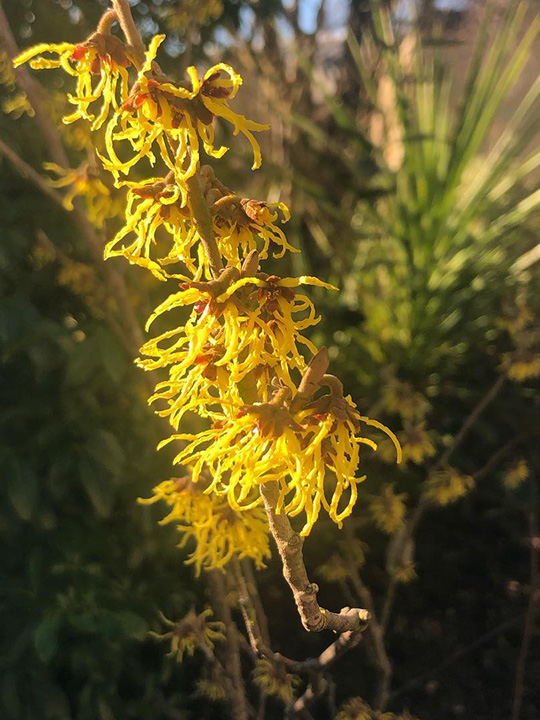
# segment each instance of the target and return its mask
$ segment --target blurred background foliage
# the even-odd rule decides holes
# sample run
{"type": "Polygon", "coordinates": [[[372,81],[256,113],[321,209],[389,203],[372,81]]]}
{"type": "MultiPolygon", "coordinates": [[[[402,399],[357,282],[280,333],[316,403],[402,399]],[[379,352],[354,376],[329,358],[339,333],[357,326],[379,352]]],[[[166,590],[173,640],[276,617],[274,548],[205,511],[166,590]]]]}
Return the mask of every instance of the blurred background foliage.
{"type": "MultiPolygon", "coordinates": [[[[391,712],[409,710],[420,718],[509,718],[522,686],[519,717],[534,719],[540,710],[538,633],[534,624],[539,586],[537,524],[540,354],[538,276],[539,135],[538,24],[535,5],[493,4],[458,2],[395,3],[323,2],[157,0],[131,3],[143,36],[168,32],[164,70],[180,75],[190,63],[232,62],[243,73],[246,87],[238,102],[250,117],[273,122],[263,147],[264,169],[251,175],[244,157],[231,153],[220,164],[221,179],[249,197],[290,204],[289,240],[304,252],[290,257],[289,273],[308,272],[340,285],[341,293],[315,297],[324,320],[314,333],[330,349],[334,370],[358,404],[399,432],[406,460],[400,468],[371,460],[354,519],[341,533],[323,522],[306,545],[307,563],[322,588],[321,603],[331,607],[372,598],[385,636],[382,647],[375,632],[341,661],[336,699],[340,719],[372,717],[355,695],[373,704],[384,690],[391,712]]],[[[227,705],[200,652],[177,664],[147,632],[164,632],[158,613],[177,620],[210,600],[207,589],[183,564],[173,527],[156,525],[161,509],[139,507],[135,500],[170,475],[170,455],[154,452],[162,428],[146,405],[150,380],[133,366],[134,349],[100,263],[92,255],[75,222],[1,158],[0,323],[1,612],[0,705],[2,719],[223,718],[227,705]]],[[[21,47],[39,42],[80,41],[94,28],[106,3],[93,0],[3,0],[2,5],[21,47]]],[[[3,54],[0,58],[1,140],[45,177],[49,151],[3,54]]],[[[325,639],[302,635],[277,563],[258,576],[275,649],[297,658],[318,653],[325,639]]],[[[85,200],[108,202],[108,220],[96,230],[103,241],[116,230],[122,202],[101,177],[85,132],[74,125],[62,130],[73,169],[106,185],[85,200]]],[[[129,299],[141,323],[163,291],[138,270],[117,265],[129,288],[129,299]]],[[[280,717],[295,688],[291,679],[270,682],[266,667],[258,666],[253,687],[267,689],[266,718],[280,717]]],[[[62,113],[62,80],[53,73],[43,79],[46,105],[57,120],[62,113]]],[[[315,705],[314,718],[332,717],[332,706],[315,705]]]]}

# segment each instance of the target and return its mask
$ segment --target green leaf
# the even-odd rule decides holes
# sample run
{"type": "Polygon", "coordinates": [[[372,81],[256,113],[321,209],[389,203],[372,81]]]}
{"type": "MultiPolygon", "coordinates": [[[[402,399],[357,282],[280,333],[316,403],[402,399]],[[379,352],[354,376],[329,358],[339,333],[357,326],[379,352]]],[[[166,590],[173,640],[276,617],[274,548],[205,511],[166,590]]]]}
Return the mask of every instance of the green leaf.
{"type": "Polygon", "coordinates": [[[7,474],[7,489],[10,500],[15,510],[21,519],[28,521],[32,518],[37,507],[39,495],[39,488],[37,476],[30,464],[12,459],[8,465],[7,474]]]}
{"type": "Polygon", "coordinates": [[[99,327],[96,333],[96,338],[98,345],[100,357],[104,368],[112,381],[117,384],[122,380],[127,368],[128,360],[124,350],[114,335],[104,327],[99,327]]]}
{"type": "Polygon", "coordinates": [[[50,470],[48,480],[48,486],[56,500],[60,500],[64,498],[70,487],[74,469],[74,462],[72,457],[64,456],[60,455],[52,464],[50,470]]]}
{"type": "Polygon", "coordinates": [[[99,365],[99,360],[97,356],[99,349],[94,337],[88,337],[73,347],[71,351],[67,368],[66,381],[68,385],[86,385],[98,369],[99,365]]]}
{"type": "Polygon", "coordinates": [[[59,614],[55,612],[46,615],[34,631],[34,646],[38,656],[42,662],[49,663],[56,654],[58,647],[58,635],[61,622],[61,618],[59,614]]]}
{"type": "Polygon", "coordinates": [[[87,444],[88,455],[91,455],[95,462],[101,465],[108,470],[111,474],[116,476],[120,475],[125,462],[125,455],[123,449],[115,435],[105,430],[99,429],[91,438],[87,444]]]}
{"type": "Polygon", "coordinates": [[[110,516],[114,499],[114,488],[109,474],[103,468],[96,465],[90,458],[83,456],[79,462],[79,472],[82,484],[94,508],[99,516],[106,519],[110,516]]]}

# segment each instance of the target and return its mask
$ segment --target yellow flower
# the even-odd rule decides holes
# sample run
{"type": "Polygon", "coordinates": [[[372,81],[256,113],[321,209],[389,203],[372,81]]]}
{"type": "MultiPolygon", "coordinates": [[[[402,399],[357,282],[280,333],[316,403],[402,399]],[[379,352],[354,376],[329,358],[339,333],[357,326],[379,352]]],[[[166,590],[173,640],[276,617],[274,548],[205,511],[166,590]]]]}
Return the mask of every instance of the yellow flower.
{"type": "Polygon", "coordinates": [[[63,198],[64,206],[69,210],[73,210],[73,199],[78,196],[84,198],[89,219],[97,227],[102,227],[106,220],[116,216],[120,213],[123,204],[120,198],[113,196],[110,190],[102,181],[95,170],[86,163],[75,169],[67,169],[51,162],[46,162],[43,167],[59,176],[55,179],[48,179],[48,184],[54,188],[70,188],[63,198]]]}
{"type": "Polygon", "coordinates": [[[3,111],[7,114],[12,114],[15,119],[19,119],[25,113],[31,117],[35,117],[35,112],[28,99],[25,93],[19,92],[3,101],[2,106],[3,111]]]}
{"type": "Polygon", "coordinates": [[[335,720],[398,720],[397,716],[390,712],[382,713],[373,709],[369,704],[359,697],[355,697],[346,701],[336,716],[335,720]]]}
{"type": "Polygon", "coordinates": [[[177,84],[164,79],[152,77],[152,65],[160,45],[165,39],[164,34],[152,38],[144,63],[139,72],[137,80],[130,94],[108,124],[105,138],[109,159],[104,161],[105,167],[118,178],[120,173],[125,174],[145,156],[153,166],[155,159],[152,146],[157,143],[161,157],[169,169],[174,171],[178,180],[182,181],[194,175],[199,159],[201,142],[208,155],[219,158],[228,150],[225,146],[214,147],[213,117],[220,117],[233,125],[235,135],[240,132],[246,136],[252,146],[254,154],[253,170],[261,165],[260,148],[252,132],[266,130],[268,126],[256,123],[233,111],[228,104],[235,96],[243,80],[229,65],[221,63],[210,68],[201,80],[194,66],[187,69],[188,82],[177,84]],[[124,163],[117,155],[115,144],[126,140],[135,154],[124,163]]]}
{"type": "Polygon", "coordinates": [[[160,524],[174,522],[182,536],[179,547],[184,547],[193,540],[195,547],[186,563],[195,565],[197,575],[203,569],[221,569],[234,557],[253,559],[257,567],[262,568],[270,553],[267,517],[262,507],[243,511],[232,509],[225,499],[202,493],[203,485],[194,485],[188,477],[171,479],[162,483],[154,488],[154,496],[147,500],[138,500],[144,505],[164,500],[171,510],[160,524]]]}
{"type": "MultiPolygon", "coordinates": [[[[172,266],[179,264],[196,278],[203,276],[211,278],[208,260],[201,245],[199,235],[188,205],[185,187],[172,180],[172,173],[167,178],[152,178],[136,183],[121,183],[129,188],[125,224],[105,248],[105,258],[122,255],[132,263],[150,269],[157,278],[163,280],[176,276],[168,270],[172,266]]],[[[298,252],[287,241],[283,231],[276,224],[279,215],[286,222],[290,216],[284,203],[269,204],[230,196],[220,198],[227,203],[215,202],[210,208],[213,215],[214,232],[220,253],[228,263],[240,269],[243,261],[252,250],[258,250],[260,259],[266,259],[271,242],[282,249],[274,257],[280,257],[288,250],[298,252]]]]}
{"type": "Polygon", "coordinates": [[[168,28],[174,31],[181,31],[193,25],[200,26],[208,24],[210,21],[218,19],[223,13],[223,4],[221,0],[181,0],[173,5],[175,6],[169,10],[165,17],[165,22],[168,28]]]}
{"type": "Polygon", "coordinates": [[[410,461],[416,464],[421,464],[427,458],[435,456],[436,450],[429,433],[425,429],[425,421],[415,426],[406,422],[404,431],[399,433],[399,438],[403,452],[403,458],[404,462],[410,461]]]}
{"type": "Polygon", "coordinates": [[[290,215],[288,208],[282,203],[268,203],[238,196],[216,178],[211,166],[202,166],[201,171],[201,181],[202,189],[212,214],[214,231],[221,254],[232,265],[239,266],[242,260],[253,250],[257,250],[261,259],[267,258],[271,244],[277,246],[278,252],[274,253],[274,258],[281,258],[287,251],[300,252],[288,243],[287,238],[277,222],[288,222],[290,215]],[[262,240],[262,246],[257,240],[262,240]]]}
{"type": "Polygon", "coordinates": [[[2,50],[0,52],[0,83],[10,90],[14,90],[16,86],[16,80],[11,61],[6,51],[2,50]]]}
{"type": "Polygon", "coordinates": [[[68,95],[69,102],[77,107],[76,111],[63,118],[64,123],[71,123],[81,118],[91,121],[93,131],[102,126],[108,116],[111,107],[116,109],[128,94],[128,76],[127,67],[133,63],[128,49],[120,39],[107,32],[96,32],[85,41],[77,45],[69,43],[51,44],[43,43],[32,47],[21,53],[14,61],[15,68],[28,61],[33,69],[42,69],[61,68],[71,76],[77,79],[75,95],[68,95]],[[101,100],[101,106],[96,114],[90,111],[90,106],[101,100]]]}
{"type": "Polygon", "coordinates": [[[254,682],[261,690],[264,696],[274,696],[279,698],[285,705],[289,705],[293,701],[295,689],[300,685],[300,678],[288,672],[282,664],[273,663],[266,659],[258,659],[253,672],[253,678],[254,682]]]}
{"type": "Polygon", "coordinates": [[[209,658],[213,658],[213,651],[216,641],[225,640],[225,627],[222,622],[209,620],[213,615],[213,611],[207,607],[203,612],[197,614],[193,609],[188,612],[186,616],[177,622],[170,621],[160,611],[159,616],[164,625],[168,628],[167,632],[160,634],[152,632],[148,634],[158,640],[171,640],[171,649],[169,655],[175,657],[181,663],[185,654],[192,656],[197,648],[202,650],[209,658]]]}
{"type": "Polygon", "coordinates": [[[411,421],[422,420],[430,408],[430,404],[422,394],[414,390],[413,386],[410,383],[401,381],[391,376],[383,388],[381,402],[383,407],[390,413],[396,413],[401,415],[403,419],[411,421]]]}
{"type": "Polygon", "coordinates": [[[333,287],[312,277],[284,278],[260,274],[260,276],[241,279],[231,284],[228,289],[215,296],[212,283],[185,283],[181,291],[170,296],[157,308],[149,319],[147,327],[163,313],[192,305],[193,309],[185,325],[166,332],[146,343],[140,351],[150,359],[139,360],[139,365],[147,370],[170,367],[169,379],[159,384],[151,401],[165,401],[166,407],[159,410],[159,415],[168,416],[173,427],[178,428],[182,416],[189,410],[196,409],[199,414],[208,414],[207,407],[218,402],[238,406],[243,403],[238,385],[251,378],[261,400],[267,401],[272,376],[294,389],[291,370],[305,368],[306,362],[298,347],[300,343],[314,353],[317,348],[301,333],[319,321],[311,302],[305,295],[296,295],[294,288],[304,284],[333,287]]]}
{"type": "Polygon", "coordinates": [[[511,490],[515,490],[527,480],[529,476],[529,468],[526,460],[520,459],[506,470],[503,476],[503,482],[505,487],[511,490]]]}
{"type": "Polygon", "coordinates": [[[173,441],[187,441],[186,445],[173,462],[192,466],[192,480],[197,483],[202,475],[211,478],[204,492],[225,496],[231,508],[238,510],[256,507],[260,502],[260,497],[252,491],[262,484],[277,481],[279,488],[277,511],[293,516],[305,513],[306,521],[300,535],[308,535],[317,519],[322,506],[338,526],[350,515],[357,499],[357,486],[366,476],[356,477],[360,456],[359,445],[366,445],[375,450],[377,446],[371,439],[356,435],[361,424],[375,426],[390,435],[395,442],[399,461],[400,457],[399,443],[389,430],[376,421],[360,416],[350,398],[335,398],[328,394],[296,414],[274,401],[244,406],[233,416],[212,414],[214,422],[211,428],[196,434],[184,433],[176,434],[162,442],[160,446],[173,441]]]}
{"type": "Polygon", "coordinates": [[[167,179],[151,178],[141,183],[122,183],[129,187],[126,210],[126,222],[117,234],[105,247],[105,259],[117,256],[124,256],[131,263],[146,267],[161,281],[174,276],[163,267],[177,262],[184,263],[192,274],[197,274],[197,269],[191,258],[191,250],[198,240],[198,235],[193,225],[185,220],[191,220],[182,189],[178,184],[168,182],[167,179]],[[127,245],[121,244],[124,238],[135,236],[127,245]],[[157,235],[160,229],[165,230],[165,237],[157,235]],[[156,259],[151,258],[153,248],[156,248],[156,259]],[[169,247],[167,234],[172,242],[172,247],[169,247]]]}
{"type": "Polygon", "coordinates": [[[454,502],[466,494],[474,485],[474,479],[470,476],[462,473],[452,468],[434,473],[426,482],[424,493],[427,498],[436,504],[443,506],[450,504],[454,502]]]}
{"type": "MultiPolygon", "coordinates": [[[[378,527],[385,532],[391,534],[397,531],[403,524],[406,508],[405,504],[406,494],[402,493],[395,493],[394,489],[392,485],[386,485],[383,489],[380,495],[373,498],[370,504],[370,510],[378,527]]],[[[405,458],[405,448],[403,448],[404,456],[405,458]]]]}
{"type": "MultiPolygon", "coordinates": [[[[188,204],[184,184],[172,181],[172,173],[165,178],[153,178],[137,183],[122,183],[129,187],[125,225],[106,247],[105,258],[122,255],[131,262],[149,268],[160,280],[175,276],[167,270],[170,265],[181,263],[196,277],[203,275],[211,277],[207,258],[200,244],[200,238],[188,204]],[[121,244],[124,239],[135,234],[134,239],[127,245],[121,244]],[[194,247],[197,251],[195,257],[191,256],[194,247]],[[160,229],[166,231],[159,236],[160,229]]],[[[270,244],[275,243],[282,249],[275,257],[280,257],[288,250],[298,252],[287,241],[283,231],[275,224],[280,213],[286,222],[289,217],[288,209],[281,203],[272,204],[240,198],[231,194],[222,184],[216,197],[217,183],[210,168],[205,167],[202,174],[204,184],[203,191],[212,202],[210,206],[216,240],[221,254],[228,263],[240,268],[243,260],[253,250],[259,250],[260,259],[267,257],[270,244]],[[262,241],[262,248],[258,242],[259,237],[262,241]]]]}
{"type": "Polygon", "coordinates": [[[503,357],[503,365],[509,378],[517,382],[522,382],[531,379],[540,377],[540,354],[535,353],[527,348],[518,348],[515,352],[507,353],[503,357]]]}
{"type": "Polygon", "coordinates": [[[208,675],[198,680],[196,685],[199,692],[211,701],[216,702],[226,700],[228,696],[228,688],[226,678],[219,671],[216,665],[211,666],[211,667],[208,675]]]}

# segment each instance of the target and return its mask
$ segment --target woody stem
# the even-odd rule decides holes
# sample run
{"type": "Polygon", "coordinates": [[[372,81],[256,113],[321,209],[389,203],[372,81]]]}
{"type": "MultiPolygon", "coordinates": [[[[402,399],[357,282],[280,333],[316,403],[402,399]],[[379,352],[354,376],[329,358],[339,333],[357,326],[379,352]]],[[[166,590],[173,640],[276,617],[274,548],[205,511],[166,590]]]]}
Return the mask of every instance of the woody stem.
{"type": "Polygon", "coordinates": [[[100,34],[109,34],[112,26],[118,20],[118,16],[116,10],[111,8],[104,13],[99,22],[97,28],[97,32],[100,34]]]}
{"type": "Polygon", "coordinates": [[[223,263],[215,237],[210,210],[202,191],[200,181],[199,171],[197,167],[195,174],[186,180],[189,202],[195,226],[198,232],[208,260],[211,272],[214,277],[218,277],[223,269],[223,263]]]}
{"type": "Polygon", "coordinates": [[[126,39],[133,53],[134,59],[138,65],[142,65],[145,57],[145,48],[140,34],[136,26],[131,13],[130,5],[128,0],[112,0],[113,9],[116,11],[117,18],[126,39]]]}
{"type": "Polygon", "coordinates": [[[269,526],[283,564],[283,574],[292,591],[301,621],[305,629],[311,632],[319,632],[323,630],[331,630],[338,633],[364,630],[370,615],[366,610],[355,608],[344,608],[339,614],[322,609],[317,600],[318,586],[309,581],[302,554],[303,538],[294,531],[286,514],[276,510],[279,496],[278,486],[274,481],[260,486],[260,490],[269,522],[269,526]]]}

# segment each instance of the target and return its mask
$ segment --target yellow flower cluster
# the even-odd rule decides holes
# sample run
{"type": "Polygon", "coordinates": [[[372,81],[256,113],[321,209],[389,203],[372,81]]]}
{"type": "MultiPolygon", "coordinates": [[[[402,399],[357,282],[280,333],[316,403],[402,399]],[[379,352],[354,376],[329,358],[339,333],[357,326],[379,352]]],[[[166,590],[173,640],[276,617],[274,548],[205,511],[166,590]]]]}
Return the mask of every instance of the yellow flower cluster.
{"type": "Polygon", "coordinates": [[[188,306],[192,308],[186,323],[165,332],[145,344],[141,350],[149,358],[138,362],[146,370],[170,367],[169,379],[159,384],[151,401],[161,400],[166,406],[158,411],[161,416],[168,416],[173,427],[177,429],[184,413],[195,409],[199,415],[212,416],[211,408],[217,403],[238,407],[243,404],[239,389],[241,382],[251,379],[260,400],[266,401],[274,378],[294,390],[291,371],[304,369],[305,361],[298,348],[299,342],[313,352],[317,349],[300,333],[318,322],[313,305],[305,295],[296,295],[292,289],[302,284],[327,286],[315,278],[306,277],[281,279],[275,276],[241,278],[220,295],[212,294],[212,287],[197,283],[184,283],[185,288],[169,296],[154,312],[148,321],[147,329],[161,314],[188,306]]]}
{"type": "Polygon", "coordinates": [[[15,68],[28,61],[34,70],[61,68],[68,74],[77,79],[75,95],[68,94],[68,101],[78,109],[63,118],[64,123],[68,124],[82,118],[91,122],[92,130],[99,129],[108,117],[111,108],[118,109],[121,99],[128,96],[128,68],[132,63],[129,49],[115,36],[107,32],[97,32],[92,35],[83,43],[76,45],[70,43],[52,44],[43,43],[33,47],[22,53],[14,60],[15,68]],[[101,105],[96,115],[89,107],[100,101],[101,105]]]}
{"type": "Polygon", "coordinates": [[[106,220],[119,215],[123,209],[123,203],[120,197],[112,192],[100,178],[97,170],[85,163],[77,169],[66,169],[52,162],[46,162],[43,167],[57,176],[53,179],[48,179],[48,184],[54,188],[68,188],[63,198],[64,206],[69,210],[73,210],[73,201],[77,196],[84,199],[88,218],[98,228],[102,227],[106,220]]]}
{"type": "Polygon", "coordinates": [[[464,474],[453,468],[448,469],[436,472],[426,481],[425,496],[434,503],[443,506],[450,504],[454,502],[466,494],[474,485],[474,479],[470,476],[464,474]]]}
{"type": "Polygon", "coordinates": [[[227,679],[223,672],[218,670],[217,666],[212,665],[206,675],[198,680],[196,685],[198,691],[212,702],[218,702],[226,700],[228,696],[228,689],[227,679]]]}
{"type": "MultiPolygon", "coordinates": [[[[105,248],[105,257],[123,256],[132,263],[150,269],[159,280],[177,277],[170,269],[200,277],[211,278],[208,260],[202,248],[198,231],[191,218],[184,186],[178,184],[171,173],[165,178],[153,177],[141,182],[123,184],[129,187],[125,224],[105,248]]],[[[270,204],[236,196],[216,179],[210,166],[204,166],[201,170],[202,190],[212,215],[213,229],[219,251],[228,264],[241,269],[242,259],[256,249],[261,260],[267,259],[270,246],[278,248],[273,257],[282,257],[286,251],[299,252],[288,243],[284,233],[277,223],[289,221],[289,209],[282,203],[270,204]]]]}
{"type": "MultiPolygon", "coordinates": [[[[272,204],[238,196],[218,180],[211,168],[200,168],[200,151],[219,159],[229,148],[214,141],[215,120],[228,122],[234,135],[243,134],[253,148],[253,170],[261,165],[261,151],[253,133],[268,128],[239,115],[231,106],[243,80],[230,66],[218,62],[201,77],[193,66],[187,69],[188,80],[176,83],[164,75],[155,59],[165,36],[154,36],[143,58],[111,33],[116,15],[105,13],[97,31],[81,44],[39,45],[24,52],[15,63],[29,62],[33,68],[60,68],[76,79],[76,92],[68,98],[77,109],[63,121],[88,120],[92,131],[104,127],[104,146],[98,156],[117,187],[128,186],[125,224],[106,247],[105,257],[122,256],[176,287],[152,314],[146,326],[160,325],[159,334],[143,346],[138,364],[146,370],[165,370],[168,374],[150,399],[176,432],[162,443],[180,443],[175,460],[190,469],[190,481],[170,480],[157,486],[150,501],[163,500],[171,510],[163,522],[175,522],[182,534],[181,546],[195,542],[190,560],[198,569],[223,567],[232,557],[251,557],[259,567],[268,554],[268,527],[259,492],[261,484],[274,483],[279,487],[277,512],[304,516],[303,535],[309,534],[322,508],[340,526],[356,504],[361,447],[378,448],[366,434],[371,427],[382,431],[394,442],[399,460],[401,451],[397,438],[382,424],[361,415],[336,378],[325,373],[329,362],[317,375],[304,354],[322,357],[305,333],[319,321],[311,299],[298,289],[303,286],[334,287],[313,277],[284,278],[264,272],[259,265],[272,253],[278,258],[294,250],[280,226],[290,218],[288,210],[282,203],[272,204]],[[144,180],[124,179],[143,161],[157,170],[144,180]]],[[[79,191],[76,177],[65,175],[56,184],[71,187],[66,202],[79,191]]]]}
{"type": "Polygon", "coordinates": [[[394,489],[391,485],[386,485],[383,489],[381,493],[373,498],[370,504],[370,509],[376,525],[384,532],[391,534],[395,532],[401,528],[403,524],[406,510],[405,502],[406,498],[406,494],[402,493],[396,493],[394,489]]]}
{"type": "Polygon", "coordinates": [[[522,458],[521,458],[510,466],[506,470],[503,476],[503,485],[510,490],[514,490],[520,487],[529,477],[530,473],[528,463],[522,458]]]}
{"type": "Polygon", "coordinates": [[[229,103],[235,96],[243,80],[228,64],[220,63],[210,68],[201,79],[193,66],[187,69],[189,80],[183,83],[174,83],[161,76],[157,77],[152,72],[153,64],[160,46],[165,39],[165,35],[158,35],[152,39],[146,57],[131,91],[114,114],[107,127],[105,137],[108,159],[103,158],[104,165],[117,179],[120,174],[125,174],[142,159],[148,159],[151,165],[155,164],[154,146],[158,147],[161,158],[180,183],[193,176],[198,166],[201,142],[208,156],[221,158],[228,148],[214,145],[213,118],[221,118],[232,124],[235,134],[242,133],[250,142],[254,154],[253,169],[260,167],[261,161],[260,148],[252,132],[268,129],[268,126],[250,121],[230,108],[229,103]],[[118,157],[117,148],[126,145],[131,149],[133,155],[124,162],[118,157]]]}
{"type": "Polygon", "coordinates": [[[390,712],[381,712],[372,708],[366,701],[359,697],[355,697],[346,701],[337,714],[335,720],[416,720],[408,711],[398,714],[390,712]]]}
{"type": "Polygon", "coordinates": [[[287,672],[284,666],[270,661],[266,659],[257,660],[253,675],[254,682],[265,696],[274,696],[278,698],[287,706],[291,703],[294,697],[295,690],[300,684],[300,678],[292,673],[287,672]]]}
{"type": "Polygon", "coordinates": [[[174,522],[183,537],[178,546],[182,548],[192,541],[196,544],[186,564],[195,564],[197,576],[203,568],[221,569],[233,557],[243,558],[247,557],[252,558],[258,568],[263,567],[265,560],[270,556],[270,552],[265,512],[261,507],[244,512],[238,512],[231,508],[226,501],[213,495],[203,494],[201,485],[195,485],[186,477],[167,480],[154,488],[152,498],[138,500],[143,504],[150,504],[162,499],[169,506],[170,512],[160,523],[165,524],[174,522]]]}
{"type": "MultiPolygon", "coordinates": [[[[2,110],[7,114],[11,114],[15,119],[19,119],[25,113],[34,118],[35,113],[25,93],[21,91],[17,91],[2,101],[2,110]]],[[[6,51],[0,51],[0,84],[5,86],[6,90],[13,92],[17,88],[12,64],[6,51]]]]}
{"type": "Polygon", "coordinates": [[[165,24],[173,31],[183,31],[191,25],[197,26],[201,26],[219,18],[223,13],[224,8],[221,0],[178,0],[165,16],[165,24]]]}
{"type": "Polygon", "coordinates": [[[175,657],[180,663],[186,654],[191,657],[198,648],[207,654],[212,652],[216,641],[225,640],[225,627],[222,622],[210,620],[213,615],[211,608],[207,608],[198,614],[194,610],[190,610],[184,618],[177,622],[171,621],[159,612],[160,619],[167,629],[165,633],[148,632],[150,636],[160,640],[170,640],[171,648],[169,655],[175,657]]]}
{"type": "Polygon", "coordinates": [[[502,365],[508,377],[515,382],[522,382],[540,377],[540,333],[537,318],[523,293],[519,293],[516,298],[513,306],[500,323],[508,331],[516,350],[504,354],[502,365]]]}

